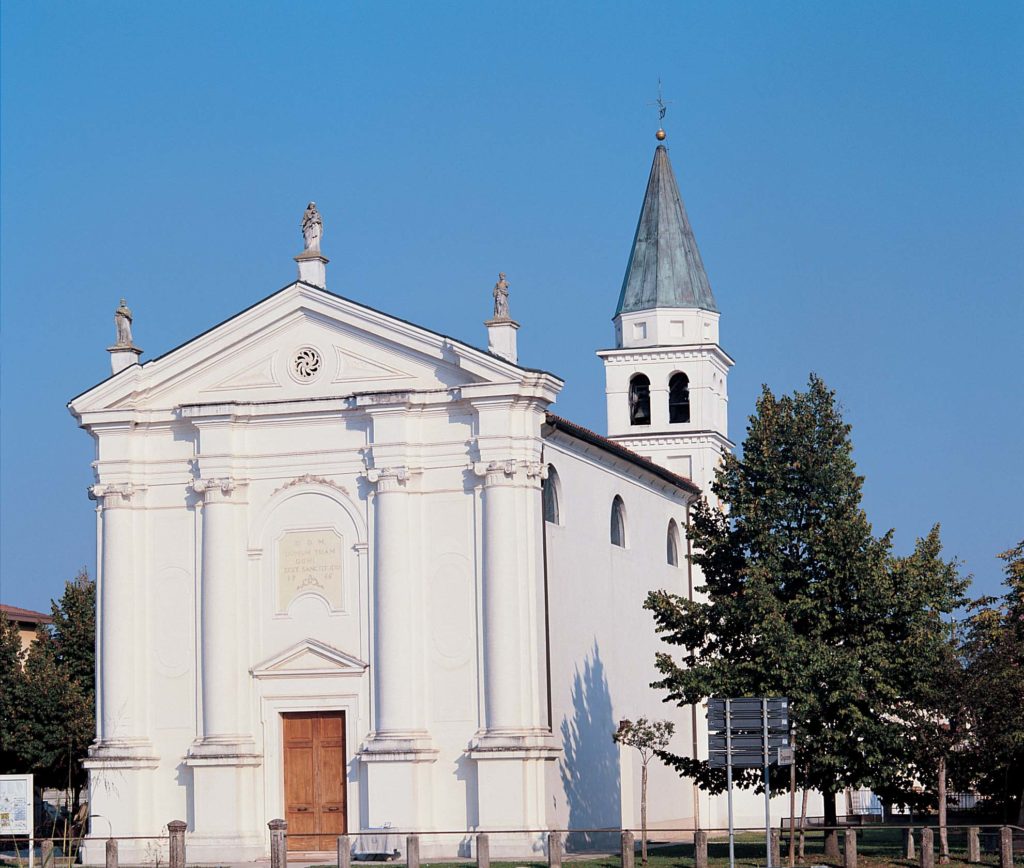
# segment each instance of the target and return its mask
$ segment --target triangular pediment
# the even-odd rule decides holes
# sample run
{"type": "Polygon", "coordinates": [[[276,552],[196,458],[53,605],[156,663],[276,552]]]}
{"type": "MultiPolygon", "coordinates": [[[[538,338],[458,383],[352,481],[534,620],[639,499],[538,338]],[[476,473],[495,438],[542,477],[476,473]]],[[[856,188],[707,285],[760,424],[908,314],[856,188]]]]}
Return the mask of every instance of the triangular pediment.
{"type": "Polygon", "coordinates": [[[185,405],[237,402],[265,402],[331,398],[376,391],[449,389],[470,384],[519,381],[530,372],[488,353],[318,288],[298,281],[166,354],[129,368],[73,399],[69,406],[75,414],[120,409],[169,412],[185,405]]]}
{"type": "Polygon", "coordinates": [[[262,662],[249,671],[257,678],[308,677],[321,676],[360,675],[368,668],[368,664],[361,660],[315,639],[308,638],[262,662]]]}

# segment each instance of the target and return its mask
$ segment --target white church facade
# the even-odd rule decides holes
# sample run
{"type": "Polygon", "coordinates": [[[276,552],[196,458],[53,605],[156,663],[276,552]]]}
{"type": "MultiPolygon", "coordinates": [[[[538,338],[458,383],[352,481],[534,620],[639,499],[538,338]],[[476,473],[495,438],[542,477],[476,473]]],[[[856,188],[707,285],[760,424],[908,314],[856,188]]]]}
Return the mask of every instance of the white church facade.
{"type": "MultiPolygon", "coordinates": [[[[700,581],[686,561],[688,512],[727,448],[727,377],[732,361],[719,345],[718,313],[663,144],[658,146],[615,319],[615,347],[599,352],[607,371],[608,436],[600,436],[552,413],[562,382],[556,375],[518,366],[504,278],[497,285],[486,351],[329,292],[319,214],[307,208],[298,280],[177,348],[142,364],[131,337],[131,313],[122,302],[111,377],[68,403],[74,418],[94,438],[98,553],[98,734],[88,760],[91,808],[119,835],[159,836],[169,819],[186,820],[190,859],[241,861],[267,855],[267,820],[285,818],[293,851],[331,851],[336,835],[390,827],[424,833],[424,853],[466,853],[473,832],[491,830],[494,854],[543,847],[543,830],[639,826],[639,761],[611,740],[620,718],[670,718],[676,723],[673,752],[706,751],[701,710],[675,708],[649,687],[659,644],[643,598],[656,587],[687,596],[700,581]]],[[[692,784],[656,762],[651,769],[650,822],[663,828],[724,826],[724,800],[698,795],[692,784]]],[[[122,860],[140,858],[146,845],[124,843],[122,860]]],[[[87,845],[87,861],[101,862],[101,837],[87,845]]],[[[744,815],[754,823],[761,805],[751,795],[744,815]]]]}

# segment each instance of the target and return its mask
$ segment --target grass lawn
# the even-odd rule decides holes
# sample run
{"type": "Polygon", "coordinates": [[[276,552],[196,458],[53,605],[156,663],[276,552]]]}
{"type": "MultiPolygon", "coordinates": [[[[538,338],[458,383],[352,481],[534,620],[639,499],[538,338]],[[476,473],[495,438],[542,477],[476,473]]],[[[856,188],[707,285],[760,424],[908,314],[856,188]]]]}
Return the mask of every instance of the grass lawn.
{"type": "MultiPolygon", "coordinates": [[[[900,829],[862,829],[858,830],[858,868],[882,868],[886,866],[919,866],[919,859],[907,860],[902,858],[902,835],[900,829]]],[[[691,868],[694,864],[694,849],[692,844],[649,845],[648,868],[691,868]]],[[[764,835],[745,834],[736,836],[736,865],[745,868],[765,865],[764,835]]],[[[810,832],[807,836],[803,866],[821,865],[842,866],[844,860],[826,860],[823,856],[823,834],[810,832]]],[[[622,868],[618,853],[589,856],[582,854],[567,854],[563,861],[590,868],[622,868]]],[[[966,865],[966,830],[950,830],[951,866],[966,865]]],[[[728,865],[728,840],[716,838],[709,843],[709,865],[718,868],[728,865]]],[[[547,868],[547,861],[491,861],[492,868],[547,868]]],[[[475,863],[465,860],[460,862],[423,862],[424,868],[464,868],[475,863]]],[[[997,853],[983,853],[981,865],[999,865],[997,853]]],[[[788,839],[783,835],[782,865],[788,865],[788,839]]],[[[1024,865],[1024,854],[1016,854],[1014,865],[1024,865]]],[[[936,863],[938,867],[938,837],[936,833],[936,863]]],[[[636,855],[636,868],[640,868],[639,848],[636,855]]],[[[388,863],[397,868],[402,863],[388,863]]],[[[919,835],[915,835],[919,847],[919,835]]]]}

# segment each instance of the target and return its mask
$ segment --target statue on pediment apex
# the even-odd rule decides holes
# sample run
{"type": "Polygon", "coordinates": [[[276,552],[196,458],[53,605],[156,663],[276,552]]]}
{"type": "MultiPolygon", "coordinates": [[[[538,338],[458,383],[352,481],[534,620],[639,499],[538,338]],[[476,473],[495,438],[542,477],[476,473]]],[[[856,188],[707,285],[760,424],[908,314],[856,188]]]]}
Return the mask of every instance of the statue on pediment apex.
{"type": "Polygon", "coordinates": [[[493,319],[498,320],[510,320],[509,305],[509,283],[506,279],[506,273],[499,273],[498,280],[495,285],[493,291],[494,304],[493,319]]]}
{"type": "Polygon", "coordinates": [[[133,341],[131,328],[133,316],[131,311],[127,306],[125,298],[121,298],[119,307],[115,310],[116,344],[117,347],[133,347],[133,341]]]}
{"type": "Polygon", "coordinates": [[[304,250],[320,253],[320,242],[323,232],[322,219],[315,202],[310,201],[302,217],[301,226],[304,242],[304,250]]]}

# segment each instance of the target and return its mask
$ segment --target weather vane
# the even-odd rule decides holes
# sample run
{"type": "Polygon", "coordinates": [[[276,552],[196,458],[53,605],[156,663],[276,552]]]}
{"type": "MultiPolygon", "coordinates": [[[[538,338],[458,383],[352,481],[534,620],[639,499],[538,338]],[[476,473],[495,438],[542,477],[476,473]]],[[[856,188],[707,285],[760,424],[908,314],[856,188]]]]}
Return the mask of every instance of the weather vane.
{"type": "Polygon", "coordinates": [[[667,106],[673,101],[664,101],[662,93],[662,82],[659,75],[658,82],[658,96],[656,101],[647,104],[651,106],[657,106],[658,110],[659,128],[656,134],[656,138],[660,141],[664,141],[667,135],[663,128],[662,124],[667,112],[667,106]]]}

